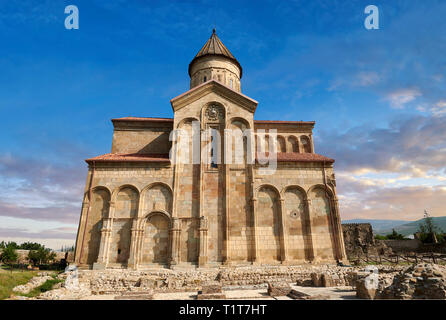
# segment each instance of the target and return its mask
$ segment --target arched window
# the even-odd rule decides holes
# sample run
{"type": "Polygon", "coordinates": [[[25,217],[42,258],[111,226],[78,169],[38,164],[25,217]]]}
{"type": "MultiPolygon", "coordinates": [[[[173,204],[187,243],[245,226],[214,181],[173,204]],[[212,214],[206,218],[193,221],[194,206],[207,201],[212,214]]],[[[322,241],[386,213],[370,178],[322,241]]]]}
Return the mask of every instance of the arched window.
{"type": "Polygon", "coordinates": [[[297,153],[299,152],[299,147],[297,138],[293,136],[289,136],[288,138],[288,142],[290,146],[290,152],[297,153]]]}
{"type": "Polygon", "coordinates": [[[233,88],[233,79],[230,79],[230,88],[233,88]]]}
{"type": "Polygon", "coordinates": [[[301,141],[303,148],[304,153],[310,153],[312,152],[311,149],[310,139],[306,136],[302,136],[301,139],[301,141]]]}
{"type": "Polygon", "coordinates": [[[286,143],[284,138],[285,137],[279,136],[277,138],[277,152],[280,152],[285,153],[286,151],[286,143]]]}
{"type": "Polygon", "coordinates": [[[206,82],[207,81],[207,77],[205,76],[204,75],[203,82],[206,82]]]}
{"type": "Polygon", "coordinates": [[[217,152],[216,139],[215,141],[214,136],[211,136],[211,150],[210,154],[211,160],[211,168],[218,168],[217,162],[216,161],[217,156],[218,158],[217,152]]]}

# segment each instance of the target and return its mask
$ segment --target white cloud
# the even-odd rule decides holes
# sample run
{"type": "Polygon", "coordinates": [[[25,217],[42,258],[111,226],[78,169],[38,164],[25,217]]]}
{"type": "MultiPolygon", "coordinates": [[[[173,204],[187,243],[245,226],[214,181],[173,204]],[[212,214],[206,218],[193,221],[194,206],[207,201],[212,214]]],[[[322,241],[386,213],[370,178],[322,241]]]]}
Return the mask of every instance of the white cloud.
{"type": "Polygon", "coordinates": [[[436,116],[446,115],[446,100],[440,100],[442,101],[439,101],[431,108],[431,112],[436,116]]]}
{"type": "Polygon", "coordinates": [[[388,100],[393,108],[401,109],[402,108],[408,103],[416,99],[417,97],[422,95],[419,89],[415,88],[413,89],[399,89],[392,92],[388,93],[385,99],[388,100]]]}

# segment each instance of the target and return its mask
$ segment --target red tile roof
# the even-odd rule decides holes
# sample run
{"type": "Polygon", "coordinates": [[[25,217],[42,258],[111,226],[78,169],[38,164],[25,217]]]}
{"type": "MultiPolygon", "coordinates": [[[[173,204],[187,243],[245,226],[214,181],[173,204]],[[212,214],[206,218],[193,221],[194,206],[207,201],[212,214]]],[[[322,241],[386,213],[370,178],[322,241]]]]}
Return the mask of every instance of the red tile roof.
{"type": "MultiPolygon", "coordinates": [[[[336,161],[335,160],[318,154],[312,153],[277,153],[277,161],[280,162],[322,162],[333,163],[336,161]]],[[[258,156],[257,156],[256,157],[257,162],[259,158],[258,156]]],[[[268,153],[266,153],[266,158],[268,155],[268,153]]]]}
{"type": "MultiPolygon", "coordinates": [[[[139,154],[135,153],[127,154],[115,154],[110,153],[91,158],[84,160],[88,163],[97,162],[169,162],[170,164],[169,154],[139,154]]],[[[321,162],[334,163],[335,160],[318,154],[308,153],[277,153],[277,162],[321,162]]],[[[256,157],[257,162],[259,157],[256,157]]]]}
{"type": "Polygon", "coordinates": [[[295,121],[277,120],[254,120],[254,124],[270,124],[268,123],[275,124],[315,124],[315,121],[295,121]]]}
{"type": "Polygon", "coordinates": [[[158,122],[173,122],[173,118],[164,118],[146,117],[136,117],[128,116],[130,117],[116,118],[112,119],[112,122],[119,121],[139,121],[158,122]]]}
{"type": "Polygon", "coordinates": [[[169,154],[139,154],[135,153],[125,154],[115,154],[110,153],[91,158],[84,160],[88,163],[97,162],[169,162],[170,164],[169,154]]]}
{"type": "MultiPolygon", "coordinates": [[[[116,118],[112,119],[112,121],[138,121],[157,122],[172,122],[175,120],[172,118],[166,118],[144,117],[134,117],[128,116],[130,117],[116,118]]],[[[315,121],[294,121],[274,120],[254,120],[254,124],[308,124],[315,124],[315,121]]]]}

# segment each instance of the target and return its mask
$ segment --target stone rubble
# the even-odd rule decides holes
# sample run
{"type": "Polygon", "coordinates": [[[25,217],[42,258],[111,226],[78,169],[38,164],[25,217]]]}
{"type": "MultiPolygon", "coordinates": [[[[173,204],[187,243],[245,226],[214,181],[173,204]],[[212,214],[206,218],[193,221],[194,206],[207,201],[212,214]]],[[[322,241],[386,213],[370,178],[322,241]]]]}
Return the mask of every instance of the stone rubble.
{"type": "Polygon", "coordinates": [[[45,272],[39,272],[37,276],[33,277],[29,282],[23,285],[20,285],[13,288],[13,292],[21,293],[25,294],[29,293],[33,289],[38,287],[44,283],[48,280],[52,279],[52,277],[48,274],[52,274],[51,273],[45,272]]]}
{"type": "MultiPolygon", "coordinates": [[[[293,299],[323,299],[324,297],[303,296],[297,292],[293,294],[289,284],[306,287],[323,286],[356,287],[360,299],[409,299],[413,298],[446,299],[446,267],[438,265],[421,264],[413,267],[388,265],[378,265],[378,288],[373,292],[367,289],[364,284],[364,267],[341,267],[330,265],[298,266],[242,267],[237,268],[231,267],[215,269],[193,270],[172,270],[168,269],[139,271],[123,270],[103,270],[99,271],[79,270],[79,288],[66,289],[63,284],[58,288],[41,294],[37,299],[45,299],[58,300],[63,299],[74,300],[92,296],[105,295],[118,296],[118,299],[149,299],[156,293],[198,292],[198,297],[201,293],[203,299],[210,298],[223,298],[224,290],[257,289],[268,288],[268,293],[273,296],[286,296],[291,294],[293,299]]],[[[62,279],[67,276],[61,273],[58,278],[62,279]]]]}
{"type": "Polygon", "coordinates": [[[395,276],[391,285],[381,290],[378,295],[378,299],[446,299],[446,266],[426,263],[422,263],[409,267],[404,271],[395,276]]]}
{"type": "Polygon", "coordinates": [[[284,282],[269,282],[267,291],[270,296],[272,297],[285,296],[289,295],[292,290],[292,289],[288,283],[284,282]]]}

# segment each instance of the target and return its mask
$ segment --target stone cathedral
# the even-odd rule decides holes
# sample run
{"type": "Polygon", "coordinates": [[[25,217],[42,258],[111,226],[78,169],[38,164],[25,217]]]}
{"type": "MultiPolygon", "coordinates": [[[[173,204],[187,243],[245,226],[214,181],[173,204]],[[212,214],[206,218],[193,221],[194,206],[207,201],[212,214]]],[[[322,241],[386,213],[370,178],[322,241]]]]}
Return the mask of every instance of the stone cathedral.
{"type": "Polygon", "coordinates": [[[144,269],[149,268],[182,268],[277,264],[332,263],[346,259],[341,226],[333,166],[334,160],[315,153],[312,131],[315,121],[293,121],[253,120],[258,102],[243,94],[241,89],[242,66],[221,41],[214,30],[210,38],[189,64],[190,90],[172,99],[173,118],[131,117],[112,119],[114,129],[111,153],[87,159],[88,173],[76,243],[75,261],[81,267],[97,269],[112,268],[144,269]],[[222,161],[229,154],[237,157],[234,147],[236,141],[242,144],[242,154],[237,161],[222,161]],[[173,132],[189,133],[192,138],[187,140],[173,132]],[[227,136],[226,132],[249,132],[240,136],[227,136]],[[173,161],[185,156],[199,161],[173,161]],[[274,166],[268,169],[267,158],[274,162],[274,166]],[[200,147],[198,153],[190,146],[194,143],[200,147]]]}

